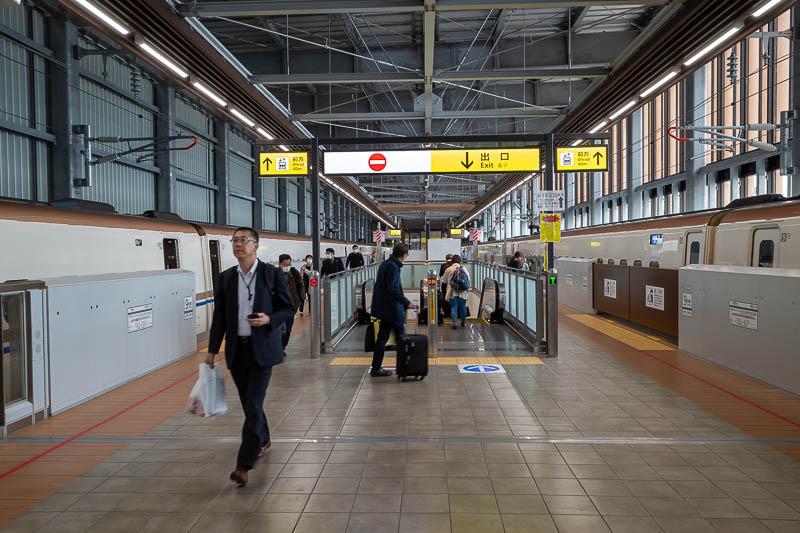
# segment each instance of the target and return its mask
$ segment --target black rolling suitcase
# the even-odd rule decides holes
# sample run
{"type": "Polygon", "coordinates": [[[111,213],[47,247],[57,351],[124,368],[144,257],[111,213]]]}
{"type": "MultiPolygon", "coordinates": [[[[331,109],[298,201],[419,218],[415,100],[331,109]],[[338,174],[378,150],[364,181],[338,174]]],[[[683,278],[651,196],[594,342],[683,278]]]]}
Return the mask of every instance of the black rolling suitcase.
{"type": "Polygon", "coordinates": [[[396,372],[398,379],[405,381],[407,377],[413,377],[417,380],[423,380],[428,373],[428,338],[424,335],[412,334],[402,336],[398,343],[396,363],[396,372]]]}

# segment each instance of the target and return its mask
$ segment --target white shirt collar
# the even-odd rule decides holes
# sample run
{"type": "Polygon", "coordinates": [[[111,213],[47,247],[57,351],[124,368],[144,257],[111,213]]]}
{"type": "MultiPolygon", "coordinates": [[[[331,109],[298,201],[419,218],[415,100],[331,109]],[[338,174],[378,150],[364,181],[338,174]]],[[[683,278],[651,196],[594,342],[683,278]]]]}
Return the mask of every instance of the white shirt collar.
{"type": "MultiPolygon", "coordinates": [[[[258,258],[257,257],[252,267],[249,272],[246,273],[248,276],[255,272],[259,262],[258,258]]],[[[238,267],[237,265],[237,270],[239,273],[243,273],[243,271],[240,265],[238,267]]]]}

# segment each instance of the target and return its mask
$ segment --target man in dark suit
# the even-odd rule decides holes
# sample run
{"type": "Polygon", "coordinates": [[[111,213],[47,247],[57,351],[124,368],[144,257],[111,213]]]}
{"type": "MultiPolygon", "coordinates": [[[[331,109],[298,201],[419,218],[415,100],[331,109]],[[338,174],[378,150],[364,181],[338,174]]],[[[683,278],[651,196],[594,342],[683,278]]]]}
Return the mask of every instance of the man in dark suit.
{"type": "Polygon", "coordinates": [[[226,341],[225,360],[235,382],[245,416],[242,432],[242,441],[238,454],[236,467],[229,477],[242,488],[248,482],[248,472],[271,444],[268,426],[263,406],[273,366],[283,361],[283,349],[281,341],[281,327],[295,312],[285,276],[273,266],[259,261],[256,254],[259,244],[259,234],[251,228],[237,228],[231,240],[234,254],[240,264],[223,272],[215,292],[215,305],[210,333],[206,363],[213,368],[215,357],[218,353],[224,336],[226,341]]]}
{"type": "Polygon", "coordinates": [[[321,276],[331,275],[339,272],[342,270],[340,264],[337,260],[335,256],[335,250],[332,248],[326,248],[326,257],[323,261],[320,272],[321,276]]]}
{"type": "Polygon", "coordinates": [[[412,303],[404,296],[400,272],[404,261],[408,255],[408,246],[403,243],[399,243],[394,246],[391,257],[380,265],[375,280],[373,293],[371,315],[381,320],[375,346],[370,375],[374,377],[389,376],[393,373],[382,368],[386,344],[393,330],[397,338],[404,334],[406,318],[406,309],[417,309],[416,304],[412,303]]]}
{"type": "Polygon", "coordinates": [[[358,245],[353,245],[352,252],[348,255],[345,267],[348,269],[357,268],[364,266],[364,260],[363,255],[359,252],[358,245]]]}

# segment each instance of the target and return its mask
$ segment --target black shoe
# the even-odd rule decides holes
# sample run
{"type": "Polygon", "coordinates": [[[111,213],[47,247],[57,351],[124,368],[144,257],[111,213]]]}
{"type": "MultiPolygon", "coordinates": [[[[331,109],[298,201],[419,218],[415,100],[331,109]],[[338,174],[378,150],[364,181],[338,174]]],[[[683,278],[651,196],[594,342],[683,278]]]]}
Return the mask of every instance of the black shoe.
{"type": "Polygon", "coordinates": [[[453,324],[452,327],[452,329],[456,329],[459,327],[455,324],[453,324]]]}
{"type": "Polygon", "coordinates": [[[382,377],[391,376],[393,372],[381,368],[376,370],[372,369],[370,372],[370,376],[373,377],[382,377]]]}

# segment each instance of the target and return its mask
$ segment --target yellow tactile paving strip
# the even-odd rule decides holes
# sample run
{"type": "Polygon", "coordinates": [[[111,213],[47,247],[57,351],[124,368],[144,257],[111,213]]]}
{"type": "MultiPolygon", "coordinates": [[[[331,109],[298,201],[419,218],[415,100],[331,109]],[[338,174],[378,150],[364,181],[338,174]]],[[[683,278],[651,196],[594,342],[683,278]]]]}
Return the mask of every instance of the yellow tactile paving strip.
{"type": "Polygon", "coordinates": [[[594,316],[581,314],[567,314],[569,318],[598,331],[612,338],[638,350],[670,350],[674,348],[656,341],[649,337],[624,328],[607,321],[594,316]]]}
{"type": "MultiPolygon", "coordinates": [[[[481,357],[472,356],[464,357],[449,357],[435,357],[429,359],[429,365],[439,366],[452,365],[495,364],[513,365],[536,364],[544,364],[539,358],[534,356],[516,357],[489,356],[481,357]]],[[[371,364],[372,357],[334,357],[329,364],[332,366],[362,366],[371,364]]],[[[391,358],[387,357],[384,361],[385,364],[390,365],[396,364],[396,358],[391,358]]]]}

